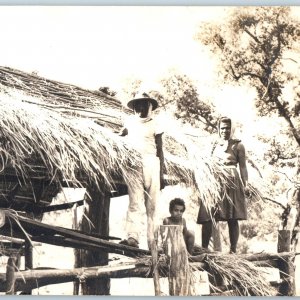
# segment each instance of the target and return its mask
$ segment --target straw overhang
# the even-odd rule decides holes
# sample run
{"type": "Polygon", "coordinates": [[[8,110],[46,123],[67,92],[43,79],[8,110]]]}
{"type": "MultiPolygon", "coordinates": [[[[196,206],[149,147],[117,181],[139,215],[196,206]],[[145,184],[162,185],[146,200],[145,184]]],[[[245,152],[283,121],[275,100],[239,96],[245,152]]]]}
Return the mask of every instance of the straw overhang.
{"type": "MultiPolygon", "coordinates": [[[[99,187],[105,185],[113,190],[115,182],[141,180],[141,176],[135,170],[140,164],[140,154],[128,143],[126,138],[121,137],[116,133],[121,127],[122,121],[130,112],[122,106],[120,101],[99,91],[91,91],[74,86],[46,79],[39,76],[0,66],[0,137],[1,177],[14,176],[21,186],[31,186],[32,201],[41,200],[37,186],[42,186],[41,190],[48,188],[52,185],[52,197],[57,193],[59,187],[72,183],[72,186],[85,186],[90,183],[96,183],[99,187]]],[[[174,122],[173,130],[165,130],[164,143],[167,173],[172,182],[181,182],[193,188],[196,196],[200,199],[204,200],[207,206],[213,205],[219,198],[219,190],[224,174],[220,165],[202,151],[206,146],[182,133],[182,125],[174,122]]],[[[13,194],[11,186],[6,186],[2,192],[2,197],[9,201],[9,195],[20,195],[17,193],[13,194]]]]}

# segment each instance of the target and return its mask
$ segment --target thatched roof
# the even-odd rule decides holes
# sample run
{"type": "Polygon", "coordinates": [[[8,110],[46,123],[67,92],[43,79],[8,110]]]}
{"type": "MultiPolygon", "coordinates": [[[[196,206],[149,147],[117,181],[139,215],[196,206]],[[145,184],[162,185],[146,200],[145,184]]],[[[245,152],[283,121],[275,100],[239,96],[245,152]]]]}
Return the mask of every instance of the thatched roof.
{"type": "MultiPolygon", "coordinates": [[[[92,91],[80,88],[76,86],[55,81],[5,67],[0,67],[0,101],[1,105],[0,130],[0,152],[1,162],[0,180],[1,188],[0,204],[4,201],[9,202],[15,199],[25,197],[29,201],[47,200],[56,194],[61,186],[71,183],[78,186],[94,183],[113,187],[116,178],[120,179],[137,180],[138,176],[130,166],[140,163],[138,154],[125,139],[117,135],[116,131],[121,127],[122,121],[129,111],[122,106],[120,101],[99,91],[92,91]]],[[[168,174],[176,181],[184,182],[193,188],[200,199],[218,199],[219,182],[214,175],[220,171],[219,167],[207,157],[199,152],[203,146],[196,139],[192,139],[182,133],[181,126],[174,121],[174,125],[165,135],[165,155],[168,174]]]]}

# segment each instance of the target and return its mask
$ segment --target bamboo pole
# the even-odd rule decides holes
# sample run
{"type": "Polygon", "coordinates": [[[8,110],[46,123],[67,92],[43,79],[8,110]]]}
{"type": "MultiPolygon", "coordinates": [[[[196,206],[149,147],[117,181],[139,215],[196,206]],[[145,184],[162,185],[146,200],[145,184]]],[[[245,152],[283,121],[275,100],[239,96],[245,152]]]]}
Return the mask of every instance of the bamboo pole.
{"type": "Polygon", "coordinates": [[[160,228],[164,252],[167,257],[169,268],[169,273],[168,277],[169,281],[169,291],[170,295],[175,296],[186,296],[190,295],[190,287],[191,281],[189,265],[188,259],[188,255],[182,232],[183,229],[181,225],[161,225],[160,228]]]}

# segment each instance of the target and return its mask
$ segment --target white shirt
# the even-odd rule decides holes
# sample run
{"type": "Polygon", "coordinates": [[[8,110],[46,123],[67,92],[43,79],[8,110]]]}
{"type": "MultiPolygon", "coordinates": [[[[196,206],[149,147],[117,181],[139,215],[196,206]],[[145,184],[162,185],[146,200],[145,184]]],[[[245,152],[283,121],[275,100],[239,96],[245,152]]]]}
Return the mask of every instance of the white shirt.
{"type": "Polygon", "coordinates": [[[127,134],[128,141],[142,156],[147,155],[156,155],[157,151],[155,140],[155,136],[164,132],[160,129],[156,121],[152,118],[140,118],[136,116],[132,116],[134,117],[128,119],[124,125],[124,126],[128,131],[128,136],[127,134]]]}

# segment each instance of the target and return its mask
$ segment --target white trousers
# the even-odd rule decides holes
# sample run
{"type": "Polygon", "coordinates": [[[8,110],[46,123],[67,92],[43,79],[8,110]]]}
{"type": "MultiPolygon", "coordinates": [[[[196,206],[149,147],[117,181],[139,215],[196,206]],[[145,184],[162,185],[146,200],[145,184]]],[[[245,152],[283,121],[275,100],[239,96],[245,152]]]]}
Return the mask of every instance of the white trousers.
{"type": "Polygon", "coordinates": [[[142,226],[142,218],[145,218],[142,214],[142,205],[145,205],[147,217],[147,236],[148,246],[155,238],[157,233],[156,204],[160,194],[160,162],[158,157],[153,155],[147,155],[142,160],[142,167],[139,171],[141,175],[142,179],[128,184],[129,204],[127,214],[126,226],[128,238],[131,237],[139,241],[139,237],[142,226]]]}

